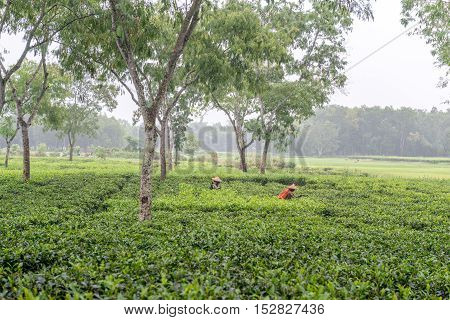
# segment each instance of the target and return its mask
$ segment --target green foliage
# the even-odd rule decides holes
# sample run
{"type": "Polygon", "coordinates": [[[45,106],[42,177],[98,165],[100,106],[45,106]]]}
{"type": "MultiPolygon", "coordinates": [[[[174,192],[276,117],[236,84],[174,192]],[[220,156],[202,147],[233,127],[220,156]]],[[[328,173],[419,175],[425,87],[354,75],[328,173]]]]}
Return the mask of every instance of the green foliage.
{"type": "Polygon", "coordinates": [[[209,154],[211,159],[211,163],[213,166],[217,166],[219,162],[219,160],[217,152],[213,151],[209,152],[209,154]]]}
{"type": "Polygon", "coordinates": [[[60,138],[67,136],[71,146],[74,146],[80,135],[91,137],[95,136],[99,126],[99,121],[98,117],[101,111],[105,109],[110,111],[116,107],[117,103],[116,98],[118,91],[115,86],[96,81],[87,77],[80,80],[76,80],[71,77],[66,77],[65,89],[60,104],[53,111],[52,116],[46,118],[45,124],[47,128],[57,131],[60,138]]]}
{"type": "MultiPolygon", "coordinates": [[[[436,58],[437,62],[442,66],[447,68],[450,67],[450,39],[449,35],[450,21],[450,3],[445,0],[428,1],[416,0],[402,0],[402,13],[403,15],[402,22],[406,27],[415,23],[413,32],[420,35],[425,38],[427,43],[431,44],[432,48],[432,53],[436,58]]],[[[443,85],[447,85],[446,81],[443,85]]]]}
{"type": "Polygon", "coordinates": [[[37,155],[40,156],[46,156],[47,149],[47,145],[44,143],[40,143],[37,148],[37,155]]]}
{"type": "Polygon", "coordinates": [[[11,115],[3,116],[3,118],[0,114],[0,136],[4,138],[5,140],[9,142],[16,135],[17,129],[17,125],[15,120],[13,116],[11,115]]]}
{"type": "Polygon", "coordinates": [[[296,167],[296,162],[294,161],[287,161],[286,164],[286,168],[291,169],[295,169],[296,167]]]}
{"type": "Polygon", "coordinates": [[[441,112],[435,109],[430,112],[408,108],[395,109],[391,107],[370,107],[352,108],[337,106],[330,106],[322,110],[319,110],[314,117],[305,122],[302,127],[302,134],[299,141],[295,144],[296,152],[306,155],[368,155],[411,156],[450,156],[450,109],[441,112]]]}
{"type": "Polygon", "coordinates": [[[108,149],[103,147],[97,146],[95,149],[95,156],[101,159],[105,160],[108,154],[108,149]]]}
{"type": "Polygon", "coordinates": [[[278,39],[288,50],[288,58],[277,65],[267,62],[254,66],[260,75],[262,86],[256,94],[258,102],[257,118],[250,120],[247,127],[256,139],[276,143],[277,149],[284,150],[292,138],[298,134],[298,127],[300,123],[314,114],[314,108],[319,108],[323,106],[335,89],[343,86],[346,80],[344,72],[346,62],[345,51],[345,37],[349,31],[352,23],[352,12],[358,7],[354,2],[351,9],[345,10],[336,6],[336,2],[330,1],[314,1],[309,8],[302,3],[296,4],[288,2],[274,2],[258,9],[266,26],[279,31],[283,36],[278,39]]]}
{"type": "Polygon", "coordinates": [[[282,35],[268,27],[263,25],[255,7],[249,2],[231,0],[226,2],[223,7],[206,13],[193,38],[194,42],[187,49],[186,54],[196,58],[188,62],[194,64],[199,71],[200,81],[205,85],[207,94],[223,90],[228,92],[233,91],[255,90],[259,85],[259,77],[253,68],[253,64],[265,61],[277,62],[287,58],[286,49],[279,40],[282,35]]]}
{"type": "Polygon", "coordinates": [[[193,157],[195,153],[200,147],[199,141],[198,140],[192,133],[188,133],[186,137],[186,141],[184,143],[184,152],[190,156],[193,157]]]}
{"type": "Polygon", "coordinates": [[[130,136],[128,136],[125,138],[127,142],[127,147],[126,145],[125,150],[132,152],[135,152],[139,150],[139,142],[137,138],[130,136]]]}
{"type": "Polygon", "coordinates": [[[285,168],[286,164],[285,160],[281,158],[282,159],[275,158],[272,160],[272,164],[275,168],[280,169],[281,169],[285,168]]]}
{"type": "Polygon", "coordinates": [[[302,151],[308,154],[315,155],[320,157],[326,154],[334,154],[339,147],[339,143],[338,139],[339,135],[339,131],[336,125],[328,121],[321,123],[314,123],[308,126],[308,125],[303,128],[303,133],[306,137],[307,144],[303,145],[302,151]]]}
{"type": "Polygon", "coordinates": [[[222,171],[216,172],[224,180],[220,192],[208,190],[211,174],[176,171],[161,184],[155,176],[154,220],[150,223],[137,222],[139,183],[138,162],[77,160],[70,164],[61,160],[46,158],[44,163],[36,163],[39,167],[30,183],[24,185],[15,174],[0,174],[0,230],[2,237],[0,244],[0,298],[11,299],[258,299],[449,299],[448,249],[449,205],[447,180],[385,179],[327,172],[273,173],[265,176],[222,171]],[[301,186],[291,201],[280,201],[275,194],[292,181],[301,186]]]}
{"type": "Polygon", "coordinates": [[[11,151],[12,155],[20,155],[21,149],[20,151],[20,146],[17,144],[13,144],[11,147],[11,151]]]}

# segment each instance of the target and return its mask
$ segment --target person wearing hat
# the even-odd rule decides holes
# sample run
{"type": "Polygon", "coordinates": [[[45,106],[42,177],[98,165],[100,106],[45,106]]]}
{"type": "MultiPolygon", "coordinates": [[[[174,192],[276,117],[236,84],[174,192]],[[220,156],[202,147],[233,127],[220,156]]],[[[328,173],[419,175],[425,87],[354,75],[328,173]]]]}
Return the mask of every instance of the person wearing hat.
{"type": "Polygon", "coordinates": [[[214,189],[218,190],[216,189],[221,189],[221,184],[220,186],[221,180],[218,176],[215,177],[213,177],[212,180],[211,184],[210,189],[214,190],[214,189]]]}
{"type": "Polygon", "coordinates": [[[283,189],[283,190],[278,196],[279,199],[283,199],[285,200],[290,199],[294,196],[294,192],[297,188],[298,187],[294,184],[293,184],[283,189]]]}

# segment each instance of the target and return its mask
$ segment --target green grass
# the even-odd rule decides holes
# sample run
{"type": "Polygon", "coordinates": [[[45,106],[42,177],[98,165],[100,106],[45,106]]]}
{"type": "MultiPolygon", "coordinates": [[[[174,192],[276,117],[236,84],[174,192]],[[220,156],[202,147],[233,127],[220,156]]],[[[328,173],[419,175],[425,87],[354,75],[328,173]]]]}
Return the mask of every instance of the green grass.
{"type": "Polygon", "coordinates": [[[400,161],[387,158],[376,158],[378,159],[366,158],[357,159],[351,158],[305,158],[300,160],[300,163],[303,163],[312,168],[322,168],[345,169],[353,171],[365,172],[374,175],[389,177],[423,178],[429,178],[450,179],[450,161],[441,160],[442,162],[436,163],[432,163],[428,161],[419,161],[415,158],[411,159],[403,158],[404,160],[400,161]]]}
{"type": "MultiPolygon", "coordinates": [[[[450,158],[418,157],[393,157],[371,156],[362,156],[358,157],[340,157],[328,158],[324,157],[320,158],[310,157],[291,157],[281,158],[286,162],[294,162],[298,168],[329,169],[347,171],[358,174],[365,173],[372,175],[383,177],[394,177],[417,178],[450,179],[450,158]]],[[[236,167],[239,159],[237,154],[221,153],[220,158],[222,163],[232,162],[236,167]]],[[[249,153],[247,158],[250,165],[254,167],[255,160],[260,156],[253,153],[249,153]]],[[[274,156],[275,161],[279,161],[279,157],[274,156]]],[[[205,157],[209,160],[209,155],[205,157]]]]}
{"type": "Polygon", "coordinates": [[[8,170],[0,169],[0,299],[224,299],[450,299],[449,272],[450,183],[443,179],[416,179],[372,177],[340,170],[278,171],[262,176],[255,173],[243,174],[233,169],[187,166],[171,173],[163,184],[155,176],[153,221],[142,223],[137,221],[139,177],[138,162],[127,160],[77,160],[72,163],[61,159],[33,158],[32,181],[26,184],[20,181],[20,161],[14,160],[8,170]],[[290,201],[278,200],[275,196],[284,186],[294,181],[300,185],[296,198],[290,201]],[[211,174],[219,174],[224,181],[222,191],[208,190],[211,174]]]}

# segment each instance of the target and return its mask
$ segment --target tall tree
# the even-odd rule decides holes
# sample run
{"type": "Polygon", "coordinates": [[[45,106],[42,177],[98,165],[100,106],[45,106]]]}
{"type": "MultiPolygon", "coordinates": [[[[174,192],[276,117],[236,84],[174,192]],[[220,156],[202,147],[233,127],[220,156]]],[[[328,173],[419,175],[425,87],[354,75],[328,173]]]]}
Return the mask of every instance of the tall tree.
{"type": "Polygon", "coordinates": [[[10,67],[6,66],[4,58],[0,52],[0,114],[2,111],[6,101],[6,87],[13,74],[19,70],[27,55],[30,51],[38,47],[37,35],[44,22],[44,19],[49,9],[45,4],[40,3],[36,5],[27,1],[16,1],[9,0],[0,2],[0,40],[7,35],[18,35],[25,32],[25,45],[16,62],[10,67]]]}
{"type": "Polygon", "coordinates": [[[248,97],[240,95],[237,93],[232,93],[224,97],[221,102],[213,96],[213,100],[216,107],[217,108],[225,113],[229,120],[233,128],[235,135],[236,146],[238,150],[240,159],[240,168],[243,172],[247,172],[246,150],[254,141],[253,137],[248,142],[246,123],[248,119],[248,116],[252,115],[256,110],[255,101],[248,97]]]}
{"type": "Polygon", "coordinates": [[[48,46],[59,32],[75,22],[85,18],[85,16],[78,14],[77,10],[72,9],[82,3],[71,0],[41,0],[37,1],[21,0],[2,0],[0,3],[0,41],[4,50],[0,55],[0,114],[6,102],[6,95],[7,85],[11,78],[22,66],[27,57],[40,51],[43,46],[48,46]],[[23,37],[23,46],[17,53],[16,41],[5,41],[7,36],[23,37]],[[5,60],[8,53],[8,60],[14,61],[8,65],[5,60]],[[18,58],[12,58],[12,50],[14,54],[18,58]]]}
{"type": "Polygon", "coordinates": [[[265,91],[259,94],[257,104],[258,114],[256,118],[249,120],[247,127],[255,138],[264,142],[261,156],[260,169],[260,173],[264,174],[266,169],[268,153],[271,141],[275,141],[278,150],[283,151],[286,147],[291,139],[295,138],[300,124],[303,120],[313,115],[313,107],[320,106],[324,98],[318,89],[310,86],[307,83],[300,81],[291,82],[290,81],[270,84],[265,91]]]}
{"type": "Polygon", "coordinates": [[[253,99],[255,91],[260,85],[261,75],[255,70],[254,66],[265,61],[276,64],[286,57],[286,48],[280,39],[283,35],[262,23],[261,18],[252,2],[231,0],[226,2],[223,8],[210,14],[200,28],[203,36],[200,44],[193,48],[197,57],[195,61],[198,65],[199,74],[207,99],[212,102],[213,107],[225,112],[235,131],[236,143],[240,157],[241,169],[247,171],[246,156],[246,150],[253,141],[246,142],[247,132],[245,128],[246,119],[255,112],[253,99]]]}
{"type": "Polygon", "coordinates": [[[352,21],[351,14],[355,13],[363,18],[370,17],[370,7],[361,5],[359,1],[314,1],[309,8],[302,3],[284,2],[268,2],[267,4],[258,6],[258,11],[264,24],[273,30],[277,30],[280,35],[279,39],[288,50],[288,58],[275,65],[268,61],[254,67],[261,76],[260,86],[256,93],[259,108],[257,119],[252,120],[249,126],[256,139],[264,141],[261,159],[260,172],[265,173],[268,150],[271,142],[276,141],[277,148],[282,150],[295,135],[299,131],[295,129],[304,120],[312,115],[314,109],[323,106],[335,89],[343,86],[345,82],[344,68],[346,64],[345,57],[345,36],[350,29],[352,21]]]}
{"type": "Polygon", "coordinates": [[[158,134],[160,138],[160,171],[161,169],[160,180],[166,180],[168,160],[166,156],[166,150],[171,159],[170,125],[170,121],[172,117],[172,114],[176,106],[179,105],[179,101],[188,88],[188,87],[192,85],[197,81],[198,77],[193,71],[190,71],[185,74],[182,81],[173,81],[181,84],[177,87],[170,90],[167,94],[161,106],[159,115],[158,116],[158,120],[160,127],[158,131],[158,134]]]}
{"type": "Polygon", "coordinates": [[[81,135],[94,136],[98,128],[98,116],[101,111],[105,109],[110,111],[116,107],[117,103],[116,99],[117,91],[115,86],[95,81],[86,76],[83,80],[68,79],[67,91],[63,94],[67,96],[56,110],[56,117],[48,117],[46,122],[48,127],[59,132],[60,137],[67,136],[69,144],[69,161],[73,161],[73,152],[77,139],[81,135]]]}
{"type": "Polygon", "coordinates": [[[42,49],[40,64],[30,61],[25,61],[22,67],[14,76],[8,84],[11,89],[11,96],[15,103],[17,120],[22,134],[23,158],[23,180],[27,182],[30,178],[30,151],[29,130],[35,118],[42,109],[44,96],[48,88],[48,73],[46,61],[46,49],[42,49]]]}
{"type": "Polygon", "coordinates": [[[155,149],[156,119],[177,66],[178,61],[198,22],[202,0],[192,0],[189,6],[177,6],[177,2],[158,1],[151,3],[144,1],[116,0],[109,0],[105,6],[102,1],[91,1],[87,10],[94,13],[95,17],[85,20],[68,28],[69,32],[62,32],[59,40],[62,45],[59,53],[65,65],[74,69],[80,67],[79,71],[89,71],[93,73],[101,73],[104,78],[113,75],[129,93],[136,104],[143,121],[145,146],[143,152],[143,157],[141,173],[140,206],[139,219],[144,220],[151,219],[151,208],[152,198],[151,183],[153,158],[155,149]],[[170,52],[164,60],[160,81],[156,83],[149,78],[147,73],[160,55],[158,37],[164,36],[168,19],[177,31],[172,43],[170,52]]]}
{"type": "Polygon", "coordinates": [[[171,125],[173,137],[173,147],[175,155],[174,156],[174,165],[175,167],[179,165],[180,153],[183,149],[186,141],[186,132],[188,128],[188,125],[192,120],[194,105],[196,100],[191,97],[183,96],[179,99],[179,103],[175,107],[171,115],[171,125]]]}

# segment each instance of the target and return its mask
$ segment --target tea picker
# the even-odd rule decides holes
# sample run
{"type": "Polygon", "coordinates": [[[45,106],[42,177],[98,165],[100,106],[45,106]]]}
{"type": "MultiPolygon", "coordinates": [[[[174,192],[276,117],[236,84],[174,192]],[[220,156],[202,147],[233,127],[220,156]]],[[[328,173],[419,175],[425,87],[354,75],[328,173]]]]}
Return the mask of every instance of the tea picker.
{"type": "Polygon", "coordinates": [[[278,196],[279,199],[287,200],[293,198],[295,190],[297,189],[297,186],[294,184],[292,184],[290,185],[281,191],[281,192],[278,196]]]}
{"type": "Polygon", "coordinates": [[[210,189],[215,190],[221,189],[221,185],[220,185],[222,181],[221,180],[218,176],[214,177],[213,176],[212,181],[210,187],[210,189]]]}

